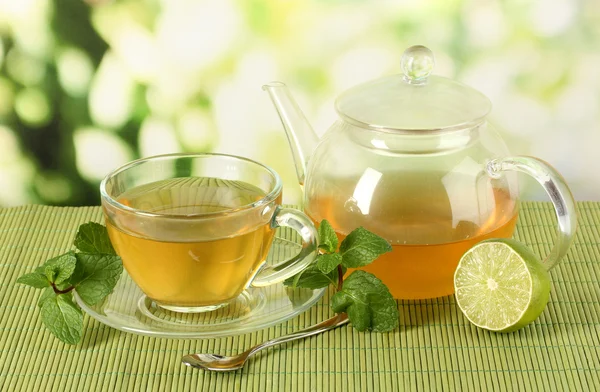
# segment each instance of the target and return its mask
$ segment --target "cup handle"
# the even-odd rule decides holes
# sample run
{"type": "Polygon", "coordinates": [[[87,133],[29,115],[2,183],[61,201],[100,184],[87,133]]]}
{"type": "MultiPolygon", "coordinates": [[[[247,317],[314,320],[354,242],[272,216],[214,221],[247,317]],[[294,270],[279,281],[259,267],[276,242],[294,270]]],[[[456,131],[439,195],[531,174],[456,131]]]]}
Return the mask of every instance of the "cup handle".
{"type": "Polygon", "coordinates": [[[533,157],[517,156],[492,159],[487,163],[486,168],[489,175],[493,178],[497,178],[501,177],[503,171],[515,171],[524,173],[533,177],[546,191],[554,206],[558,221],[558,233],[554,246],[549,254],[542,263],[548,271],[555,266],[566,254],[574,238],[577,224],[577,218],[574,199],[571,192],[562,176],[551,166],[544,161],[533,157]]]}
{"type": "Polygon", "coordinates": [[[313,262],[317,256],[318,250],[318,233],[315,227],[308,217],[303,213],[297,210],[293,209],[278,207],[271,224],[273,228],[282,227],[289,227],[295,230],[299,233],[303,240],[302,249],[297,255],[274,266],[266,266],[260,270],[251,283],[252,287],[263,287],[280,282],[300,272],[313,262]]]}

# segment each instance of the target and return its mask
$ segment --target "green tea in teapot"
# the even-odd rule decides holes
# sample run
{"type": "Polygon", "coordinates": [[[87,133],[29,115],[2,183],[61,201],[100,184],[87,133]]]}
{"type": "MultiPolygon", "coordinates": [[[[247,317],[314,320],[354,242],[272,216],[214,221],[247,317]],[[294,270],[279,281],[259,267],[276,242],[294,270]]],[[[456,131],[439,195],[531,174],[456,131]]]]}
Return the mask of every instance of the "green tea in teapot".
{"type": "MultiPolygon", "coordinates": [[[[369,192],[360,192],[360,181],[353,179],[342,180],[336,177],[336,194],[325,197],[321,195],[308,201],[306,211],[315,223],[327,218],[342,240],[347,233],[337,230],[341,227],[355,227],[362,226],[389,240],[394,251],[385,254],[364,269],[376,275],[386,284],[395,298],[410,299],[431,298],[453,294],[453,275],[460,258],[467,250],[480,241],[489,238],[506,238],[512,236],[517,218],[515,203],[506,190],[493,188],[487,184],[482,184],[480,194],[469,194],[478,187],[460,187],[461,178],[453,178],[451,184],[446,187],[442,173],[401,172],[384,174],[381,181],[369,192]],[[479,204],[475,209],[473,203],[479,204]]],[[[464,181],[473,179],[465,176],[464,181]]]]}

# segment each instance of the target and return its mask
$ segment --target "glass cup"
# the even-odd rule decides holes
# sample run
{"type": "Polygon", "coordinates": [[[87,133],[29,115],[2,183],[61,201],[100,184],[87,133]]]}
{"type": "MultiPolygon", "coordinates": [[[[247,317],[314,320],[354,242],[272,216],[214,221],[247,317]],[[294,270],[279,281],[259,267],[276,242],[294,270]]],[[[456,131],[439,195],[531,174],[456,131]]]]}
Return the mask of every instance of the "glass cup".
{"type": "Polygon", "coordinates": [[[164,309],[180,312],[203,312],[220,308],[236,298],[248,287],[261,287],[277,283],[296,274],[313,262],[317,254],[317,231],[309,218],[300,211],[281,207],[282,182],[278,174],[267,166],[245,158],[221,154],[171,154],[136,160],[116,169],[103,180],[100,186],[103,210],[110,239],[131,278],[150,299],[164,309]],[[303,242],[299,255],[268,267],[265,262],[277,227],[289,227],[298,232],[303,242]]]}

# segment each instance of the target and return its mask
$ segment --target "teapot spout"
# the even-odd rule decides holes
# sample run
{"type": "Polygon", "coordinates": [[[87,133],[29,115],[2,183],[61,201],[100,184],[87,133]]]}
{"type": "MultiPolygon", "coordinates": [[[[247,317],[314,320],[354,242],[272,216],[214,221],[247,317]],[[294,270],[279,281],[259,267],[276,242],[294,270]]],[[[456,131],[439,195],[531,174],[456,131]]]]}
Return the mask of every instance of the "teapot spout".
{"type": "Polygon", "coordinates": [[[294,161],[297,175],[300,185],[304,185],[308,160],[320,140],[306,118],[284,83],[278,82],[272,82],[263,86],[263,90],[267,91],[278,113],[286,133],[289,144],[292,151],[294,161]]]}

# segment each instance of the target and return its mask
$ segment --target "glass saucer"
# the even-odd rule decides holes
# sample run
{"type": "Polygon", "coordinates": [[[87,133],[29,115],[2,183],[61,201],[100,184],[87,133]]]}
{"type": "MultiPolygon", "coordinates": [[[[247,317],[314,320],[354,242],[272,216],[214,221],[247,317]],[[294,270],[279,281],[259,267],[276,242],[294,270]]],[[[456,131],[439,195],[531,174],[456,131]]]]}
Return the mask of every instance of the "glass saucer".
{"type": "MultiPolygon", "coordinates": [[[[88,305],[75,293],[74,298],[85,312],[100,322],[114,328],[127,332],[148,336],[174,338],[215,338],[243,334],[266,328],[285,321],[309,309],[321,298],[325,290],[292,289],[281,284],[276,284],[261,288],[249,288],[226,306],[209,312],[199,313],[179,313],[163,309],[146,297],[125,271],[124,271],[114,291],[99,304],[92,306],[88,305]]],[[[298,253],[301,247],[298,243],[277,236],[274,240],[267,262],[275,264],[298,253]]]]}

